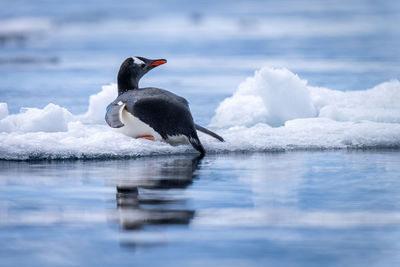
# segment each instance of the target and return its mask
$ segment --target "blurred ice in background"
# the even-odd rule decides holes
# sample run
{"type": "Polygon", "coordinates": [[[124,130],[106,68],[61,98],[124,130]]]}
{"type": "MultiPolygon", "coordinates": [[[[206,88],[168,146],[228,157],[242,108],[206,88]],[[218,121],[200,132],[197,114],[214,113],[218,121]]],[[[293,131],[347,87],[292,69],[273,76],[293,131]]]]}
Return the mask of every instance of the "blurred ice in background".
{"type": "Polygon", "coordinates": [[[100,90],[101,86],[116,81],[116,76],[120,63],[127,57],[137,55],[153,58],[168,58],[168,64],[148,74],[142,81],[142,86],[156,86],[168,89],[185,96],[190,100],[195,116],[203,123],[208,123],[219,102],[236,90],[239,83],[263,66],[287,68],[314,86],[326,87],[337,90],[363,90],[392,79],[398,78],[399,69],[400,41],[399,19],[400,5],[397,1],[336,0],[320,1],[224,1],[201,1],[197,2],[177,1],[82,1],[74,0],[66,2],[54,1],[15,1],[1,0],[0,16],[0,102],[8,102],[10,113],[17,113],[21,107],[43,107],[51,102],[67,108],[75,114],[86,111],[88,96],[100,90]]]}

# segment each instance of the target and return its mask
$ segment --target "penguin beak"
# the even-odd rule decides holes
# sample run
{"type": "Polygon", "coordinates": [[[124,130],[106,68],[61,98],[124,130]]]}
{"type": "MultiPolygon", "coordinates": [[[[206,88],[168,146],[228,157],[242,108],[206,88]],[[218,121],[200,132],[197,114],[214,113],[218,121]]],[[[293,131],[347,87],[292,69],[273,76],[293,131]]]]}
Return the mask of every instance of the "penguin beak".
{"type": "Polygon", "coordinates": [[[154,68],[155,67],[156,67],[164,64],[168,61],[164,59],[159,59],[155,60],[152,60],[150,64],[150,66],[154,68]]]}

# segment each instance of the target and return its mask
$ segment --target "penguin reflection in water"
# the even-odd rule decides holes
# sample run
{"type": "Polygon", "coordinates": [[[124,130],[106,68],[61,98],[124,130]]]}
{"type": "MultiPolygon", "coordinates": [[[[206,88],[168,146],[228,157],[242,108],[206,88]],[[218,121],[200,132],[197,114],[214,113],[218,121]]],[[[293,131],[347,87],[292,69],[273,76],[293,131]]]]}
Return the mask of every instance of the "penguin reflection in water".
{"type": "Polygon", "coordinates": [[[205,151],[198,137],[196,130],[203,132],[223,142],[223,138],[207,129],[194,123],[187,100],[166,90],[152,87],[139,88],[138,83],[142,76],[152,69],[168,62],[164,59],[151,60],[141,57],[132,57],[126,59],[121,66],[118,75],[118,96],[113,102],[108,105],[105,119],[109,126],[116,128],[123,134],[136,138],[142,138],[155,141],[165,141],[171,144],[184,143],[189,143],[204,156],[205,151]]]}
{"type": "MultiPolygon", "coordinates": [[[[172,157],[163,157],[155,159],[144,159],[139,161],[131,162],[127,168],[122,168],[110,182],[115,182],[117,191],[116,196],[117,210],[115,218],[124,230],[139,230],[143,227],[149,225],[159,225],[166,224],[170,225],[183,224],[189,224],[195,215],[196,211],[188,207],[187,200],[179,197],[181,191],[176,192],[172,189],[184,190],[193,183],[193,180],[198,179],[197,172],[200,168],[201,164],[201,156],[195,156],[191,157],[183,156],[176,156],[172,157]]],[[[135,245],[134,241],[130,243],[127,239],[122,245],[135,245]]]]}

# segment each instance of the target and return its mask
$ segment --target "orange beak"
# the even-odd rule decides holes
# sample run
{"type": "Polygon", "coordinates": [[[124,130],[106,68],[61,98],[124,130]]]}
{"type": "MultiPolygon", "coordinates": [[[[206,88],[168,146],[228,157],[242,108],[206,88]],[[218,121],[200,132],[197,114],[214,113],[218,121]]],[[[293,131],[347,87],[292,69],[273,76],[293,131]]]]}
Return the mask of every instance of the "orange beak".
{"type": "Polygon", "coordinates": [[[150,65],[153,66],[159,66],[164,64],[168,61],[164,59],[161,59],[153,61],[150,65]]]}

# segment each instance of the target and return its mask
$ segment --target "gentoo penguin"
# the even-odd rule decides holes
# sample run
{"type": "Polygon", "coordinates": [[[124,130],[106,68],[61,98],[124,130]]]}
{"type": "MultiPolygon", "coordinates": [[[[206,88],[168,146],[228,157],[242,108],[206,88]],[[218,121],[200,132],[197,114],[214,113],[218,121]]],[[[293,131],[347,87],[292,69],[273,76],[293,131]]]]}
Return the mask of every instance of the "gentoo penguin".
{"type": "Polygon", "coordinates": [[[167,62],[165,59],[152,60],[141,57],[132,57],[126,59],[121,66],[118,75],[118,96],[113,102],[108,105],[105,119],[109,126],[116,128],[124,134],[136,138],[143,138],[151,140],[161,140],[171,143],[190,143],[203,156],[205,151],[197,135],[196,129],[213,137],[223,142],[223,138],[207,129],[194,123],[187,100],[166,90],[152,87],[138,88],[139,79],[150,70],[167,62]]]}

